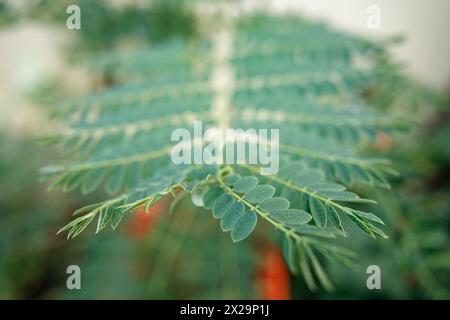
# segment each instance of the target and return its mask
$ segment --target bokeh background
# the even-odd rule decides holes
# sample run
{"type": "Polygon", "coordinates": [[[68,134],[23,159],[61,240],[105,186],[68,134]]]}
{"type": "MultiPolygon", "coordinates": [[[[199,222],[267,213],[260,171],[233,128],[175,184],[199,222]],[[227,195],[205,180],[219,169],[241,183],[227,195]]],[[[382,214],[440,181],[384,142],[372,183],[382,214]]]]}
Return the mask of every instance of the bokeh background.
{"type": "Polygon", "coordinates": [[[102,1],[0,0],[0,299],[110,298],[167,299],[188,298],[337,299],[450,299],[450,146],[450,117],[449,100],[450,78],[450,43],[448,39],[450,2],[445,0],[423,1],[419,0],[369,1],[364,0],[314,1],[300,0],[242,1],[249,11],[259,9],[278,14],[295,11],[309,18],[321,20],[338,29],[375,39],[400,35],[404,40],[392,49],[393,59],[401,64],[404,77],[386,84],[382,95],[373,101],[374,106],[383,110],[408,114],[416,120],[415,129],[395,141],[381,135],[377,144],[378,152],[393,159],[402,175],[392,182],[394,192],[371,191],[370,195],[380,203],[379,214],[385,219],[390,240],[375,241],[355,231],[351,248],[359,253],[359,268],[351,270],[335,265],[327,265],[337,289],[333,292],[308,292],[301,279],[290,276],[277,245],[260,232],[249,241],[234,245],[202,211],[186,202],[179,205],[175,215],[167,215],[170,199],[160,202],[149,215],[138,211],[114,232],[106,231],[96,235],[88,232],[70,242],[55,232],[70,219],[72,212],[81,206],[98,200],[98,195],[82,196],[75,192],[67,194],[47,191],[45,184],[39,182],[38,169],[53,156],[53,150],[43,147],[37,142],[52,125],[47,116],[47,101],[88,92],[109,85],[107,77],[93,77],[77,61],[77,57],[144,44],[150,45],[174,38],[194,38],[197,32],[197,19],[191,1],[102,1]],[[65,25],[68,4],[78,4],[82,9],[82,30],[68,30],[65,25]],[[372,264],[380,265],[382,272],[382,290],[367,290],[365,268],[372,264]],[[70,291],[66,286],[66,268],[74,263],[82,269],[82,289],[70,291]],[[367,8],[376,4],[381,10],[381,29],[367,29],[367,8]]]}

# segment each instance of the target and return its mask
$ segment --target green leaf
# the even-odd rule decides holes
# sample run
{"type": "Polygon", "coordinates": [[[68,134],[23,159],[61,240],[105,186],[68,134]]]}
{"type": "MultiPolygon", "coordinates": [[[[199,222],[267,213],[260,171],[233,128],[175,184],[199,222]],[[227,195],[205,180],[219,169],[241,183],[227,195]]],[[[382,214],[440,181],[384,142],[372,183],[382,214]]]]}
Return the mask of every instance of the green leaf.
{"type": "Polygon", "coordinates": [[[336,192],[343,191],[345,190],[345,186],[336,183],[326,182],[322,182],[320,183],[314,184],[309,186],[311,190],[313,190],[317,192],[332,191],[336,192]]]}
{"type": "Polygon", "coordinates": [[[389,238],[389,236],[388,236],[380,229],[376,227],[371,224],[370,223],[370,227],[372,231],[372,232],[379,236],[380,236],[385,239],[389,238]]]}
{"type": "Polygon", "coordinates": [[[108,171],[104,169],[100,169],[98,170],[92,171],[87,174],[84,178],[84,180],[81,186],[81,190],[83,194],[88,194],[96,190],[103,181],[104,178],[107,172],[108,171]]]}
{"type": "Polygon", "coordinates": [[[223,216],[227,210],[235,201],[231,196],[227,194],[224,194],[218,198],[214,203],[212,209],[212,211],[214,218],[219,218],[223,217],[223,216]]]}
{"type": "Polygon", "coordinates": [[[284,239],[283,244],[283,254],[288,266],[292,273],[296,274],[298,273],[297,260],[298,259],[297,255],[297,249],[294,242],[291,238],[286,236],[284,239]]]}
{"type": "Polygon", "coordinates": [[[325,228],[327,223],[327,211],[321,201],[319,201],[312,197],[310,197],[309,202],[310,209],[315,222],[320,228],[325,228]]]}
{"type": "Polygon", "coordinates": [[[69,231],[68,237],[74,238],[78,235],[84,230],[86,229],[86,228],[92,221],[95,217],[96,216],[91,216],[82,221],[69,231]]]}
{"type": "Polygon", "coordinates": [[[118,167],[110,173],[110,174],[106,179],[105,185],[105,189],[108,194],[116,194],[120,189],[123,183],[125,175],[125,171],[126,171],[124,166],[119,166],[121,167],[118,167]]]}
{"type": "Polygon", "coordinates": [[[284,224],[288,224],[292,225],[299,224],[304,224],[308,223],[311,219],[312,218],[310,214],[304,211],[296,209],[285,209],[283,210],[277,210],[270,212],[270,216],[277,220],[278,221],[284,224]]]}
{"type": "Polygon", "coordinates": [[[359,166],[352,166],[352,170],[351,172],[361,181],[365,183],[369,184],[372,182],[369,174],[359,166]]]}
{"type": "Polygon", "coordinates": [[[299,192],[296,191],[288,187],[284,187],[282,190],[281,197],[286,199],[289,201],[290,205],[290,207],[294,207],[294,208],[298,207],[300,197],[299,192]]]}
{"type": "Polygon", "coordinates": [[[291,163],[281,167],[279,172],[280,176],[287,177],[291,177],[303,171],[307,168],[304,162],[294,162],[296,163],[291,163]]]}
{"type": "Polygon", "coordinates": [[[310,186],[308,185],[313,185],[323,180],[324,176],[322,172],[319,170],[310,170],[302,172],[296,174],[292,177],[289,179],[301,185],[310,186]]]}
{"type": "Polygon", "coordinates": [[[298,245],[297,250],[299,262],[299,266],[302,273],[304,277],[306,283],[308,287],[311,291],[315,291],[317,290],[317,286],[314,279],[313,275],[306,258],[306,255],[301,245],[298,245]]]}
{"type": "Polygon", "coordinates": [[[369,172],[371,180],[374,184],[387,189],[390,189],[391,187],[388,181],[384,178],[382,174],[379,173],[374,170],[369,171],[369,172]]]}
{"type": "Polygon", "coordinates": [[[303,225],[296,224],[294,225],[288,225],[299,234],[302,235],[307,235],[324,238],[336,238],[336,236],[332,231],[325,229],[320,228],[316,226],[308,225],[307,224],[303,225]]]}
{"type": "Polygon", "coordinates": [[[216,187],[209,189],[203,196],[203,204],[206,209],[210,209],[212,208],[214,203],[224,192],[221,187],[216,187]]]}
{"type": "Polygon", "coordinates": [[[230,185],[232,185],[241,178],[238,174],[232,174],[230,175],[225,178],[225,182],[230,185]]]}
{"type": "Polygon", "coordinates": [[[113,214],[113,209],[110,207],[107,208],[101,212],[98,218],[97,228],[96,229],[96,233],[97,233],[102,230],[111,222],[113,214]]]}
{"type": "Polygon", "coordinates": [[[343,228],[341,220],[337,211],[334,207],[330,207],[328,211],[329,216],[331,221],[333,225],[345,235],[346,234],[344,228],[343,228]]]}
{"type": "Polygon", "coordinates": [[[197,207],[203,207],[204,205],[204,201],[203,203],[204,196],[207,191],[206,187],[201,186],[196,187],[191,193],[191,200],[193,204],[197,207]]]}
{"type": "Polygon", "coordinates": [[[353,210],[353,214],[354,213],[360,217],[366,220],[368,220],[376,222],[380,224],[384,225],[384,223],[379,217],[372,213],[364,212],[356,210],[353,210]]]}
{"type": "Polygon", "coordinates": [[[240,193],[245,193],[256,187],[258,183],[258,179],[252,176],[249,176],[241,178],[233,183],[234,191],[240,193]]]}
{"type": "Polygon", "coordinates": [[[105,201],[103,202],[97,203],[85,206],[78,209],[72,214],[74,215],[78,215],[78,214],[90,212],[99,207],[107,201],[105,201]]]}
{"type": "Polygon", "coordinates": [[[309,211],[309,195],[306,193],[301,193],[299,199],[299,203],[298,208],[304,211],[309,211]]]}
{"type": "Polygon", "coordinates": [[[113,230],[115,230],[121,221],[124,215],[124,211],[114,210],[112,214],[111,221],[111,226],[113,230]]]}
{"type": "Polygon", "coordinates": [[[65,192],[69,192],[74,190],[79,187],[82,182],[82,179],[78,173],[74,173],[72,174],[67,176],[67,180],[65,180],[66,182],[64,183],[63,190],[65,192]]]}
{"type": "Polygon", "coordinates": [[[351,174],[347,166],[343,164],[339,163],[336,163],[335,165],[335,169],[340,180],[346,185],[350,185],[352,182],[351,174]]]}
{"type": "Polygon", "coordinates": [[[352,211],[347,211],[347,215],[359,228],[372,237],[375,238],[375,234],[372,230],[369,224],[359,217],[351,212],[352,211]]]}
{"type": "Polygon", "coordinates": [[[259,185],[251,190],[244,194],[244,198],[250,202],[255,203],[260,203],[272,197],[275,193],[275,188],[269,185],[259,185]]]}
{"type": "Polygon", "coordinates": [[[376,203],[373,200],[360,198],[357,194],[347,191],[338,192],[332,191],[324,191],[326,192],[321,192],[320,195],[329,199],[336,201],[348,202],[361,203],[376,203]]]}
{"type": "Polygon", "coordinates": [[[139,183],[142,176],[142,167],[141,163],[137,162],[134,162],[129,166],[126,174],[124,184],[125,184],[125,188],[130,189],[134,187],[138,186],[139,183]]]}
{"type": "Polygon", "coordinates": [[[230,231],[233,227],[235,223],[245,212],[245,208],[243,204],[239,202],[234,202],[225,212],[222,217],[220,223],[220,225],[223,231],[230,231]]]}
{"type": "Polygon", "coordinates": [[[271,212],[275,210],[283,210],[289,208],[290,204],[290,203],[287,199],[279,197],[273,197],[259,204],[259,206],[263,211],[267,212],[271,212]]]}
{"type": "Polygon", "coordinates": [[[315,273],[323,286],[325,288],[330,291],[331,291],[335,288],[331,282],[328,277],[326,273],[319,262],[313,251],[308,244],[304,243],[304,247],[307,254],[311,260],[315,273]]]}
{"type": "Polygon", "coordinates": [[[256,214],[252,211],[248,211],[238,218],[236,222],[234,224],[231,231],[231,237],[234,242],[242,241],[250,235],[254,229],[257,223],[257,218],[256,214]]]}

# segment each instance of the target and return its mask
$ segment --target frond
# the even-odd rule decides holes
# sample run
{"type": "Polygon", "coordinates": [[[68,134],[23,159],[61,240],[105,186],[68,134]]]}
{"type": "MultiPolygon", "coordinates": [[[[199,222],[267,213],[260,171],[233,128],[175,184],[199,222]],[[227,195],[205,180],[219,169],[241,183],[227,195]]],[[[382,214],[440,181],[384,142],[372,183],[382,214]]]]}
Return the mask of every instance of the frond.
{"type": "Polygon", "coordinates": [[[75,98],[55,107],[54,116],[66,122],[66,129],[49,139],[59,143],[64,156],[74,161],[54,165],[44,170],[45,176],[52,180],[51,187],[69,191],[79,188],[86,194],[102,187],[114,198],[76,211],[81,215],[59,231],[75,237],[96,219],[98,232],[109,225],[115,229],[124,215],[139,206],[150,207],[163,196],[181,188],[200,196],[202,206],[210,210],[224,232],[230,231],[232,240],[236,242],[248,238],[261,218],[284,234],[286,259],[293,272],[301,272],[310,288],[317,288],[316,279],[327,289],[333,288],[317,254],[348,264],[352,262],[354,254],[333,244],[333,239],[341,235],[348,236],[341,220],[348,219],[371,237],[387,237],[379,227],[384,222],[374,214],[355,208],[354,204],[374,203],[348,190],[355,181],[389,189],[388,177],[396,174],[388,160],[364,156],[361,152],[363,146],[374,141],[379,132],[391,133],[405,128],[405,121],[397,116],[375,113],[363,98],[360,92],[383,81],[383,74],[376,64],[387,56],[382,45],[330,30],[325,26],[294,18],[269,18],[260,16],[239,21],[231,31],[231,54],[225,59],[217,59],[215,39],[189,43],[173,42],[140,51],[121,53],[109,53],[92,59],[89,65],[93,72],[112,74],[117,85],[86,97],[75,98]],[[280,154],[283,160],[276,175],[261,175],[259,166],[247,164],[214,166],[202,165],[176,166],[170,162],[170,136],[174,129],[181,127],[190,128],[196,119],[208,127],[255,128],[280,128],[280,154]],[[233,84],[219,91],[213,81],[218,66],[225,66],[232,72],[233,84]],[[229,107],[219,113],[214,102],[223,91],[228,95],[229,107]]]}

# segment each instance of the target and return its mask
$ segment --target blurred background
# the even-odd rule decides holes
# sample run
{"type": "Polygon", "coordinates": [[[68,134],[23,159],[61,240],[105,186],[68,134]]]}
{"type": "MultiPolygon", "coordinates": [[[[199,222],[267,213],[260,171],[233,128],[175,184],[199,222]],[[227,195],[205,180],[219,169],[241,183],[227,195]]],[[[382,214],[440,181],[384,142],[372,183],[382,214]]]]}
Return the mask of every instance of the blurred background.
{"type": "Polygon", "coordinates": [[[390,239],[377,242],[356,231],[350,247],[359,253],[359,268],[351,270],[335,265],[327,265],[336,288],[334,292],[321,291],[312,293],[306,289],[302,280],[289,274],[278,246],[262,231],[236,246],[217,227],[213,219],[202,217],[203,212],[186,201],[178,205],[174,215],[165,214],[170,206],[170,198],[153,207],[150,214],[136,212],[115,231],[105,231],[95,236],[88,232],[73,240],[55,234],[70,218],[75,209],[98,200],[98,195],[82,196],[76,192],[69,193],[47,192],[45,184],[39,183],[38,169],[55,155],[35,142],[50,128],[47,116],[48,101],[84,93],[111,85],[108,76],[92,77],[78,61],[76,57],[145,44],[150,45],[176,38],[195,39],[198,32],[198,18],[190,1],[13,0],[0,0],[0,299],[108,298],[167,299],[187,298],[336,299],[450,299],[450,293],[450,146],[450,111],[449,106],[450,72],[450,43],[448,39],[450,2],[445,0],[423,1],[419,0],[371,1],[362,0],[316,1],[299,0],[243,1],[242,5],[249,11],[259,9],[278,14],[297,12],[308,18],[323,21],[338,29],[372,39],[401,35],[403,41],[392,49],[393,59],[402,65],[402,75],[381,86],[378,94],[368,97],[377,109],[413,115],[418,125],[409,133],[394,141],[386,136],[379,136],[375,151],[393,159],[402,175],[393,181],[393,192],[378,190],[368,191],[380,204],[378,213],[385,219],[390,239]],[[382,268],[382,290],[366,290],[366,267],[373,264],[382,268]],[[68,30],[66,7],[77,3],[82,9],[82,30],[68,30]],[[80,265],[82,272],[82,290],[68,290],[66,268],[70,265],[80,265]],[[373,4],[381,9],[380,29],[367,28],[367,9],[373,4]]]}

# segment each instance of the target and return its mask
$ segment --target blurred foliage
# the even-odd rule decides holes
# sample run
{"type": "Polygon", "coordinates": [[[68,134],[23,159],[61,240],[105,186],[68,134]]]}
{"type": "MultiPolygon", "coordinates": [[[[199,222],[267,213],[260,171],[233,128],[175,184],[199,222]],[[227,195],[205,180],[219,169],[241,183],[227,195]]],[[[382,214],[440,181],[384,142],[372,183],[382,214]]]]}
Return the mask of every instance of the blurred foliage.
{"type": "Polygon", "coordinates": [[[0,298],[35,298],[53,287],[63,275],[57,267],[64,255],[67,244],[56,237],[53,229],[64,220],[64,213],[71,209],[65,197],[51,200],[43,186],[38,183],[37,171],[39,164],[39,157],[35,157],[37,150],[36,146],[29,140],[12,136],[2,131],[0,137],[0,147],[2,151],[0,162],[0,205],[1,212],[0,219],[0,298]]]}
{"type": "Polygon", "coordinates": [[[6,2],[0,2],[0,27],[9,25],[10,24],[14,21],[14,17],[12,13],[11,9],[6,2]]]}
{"type": "MultiPolygon", "coordinates": [[[[0,207],[2,211],[0,218],[0,298],[79,298],[83,299],[106,298],[162,298],[173,297],[175,289],[179,297],[218,298],[231,297],[252,298],[252,283],[247,281],[249,261],[248,248],[235,246],[219,231],[212,233],[211,220],[208,227],[211,246],[196,250],[204,240],[201,222],[192,226],[198,231],[185,230],[180,234],[172,229],[177,231],[194,218],[192,210],[162,217],[151,233],[148,219],[136,214],[137,218],[130,222],[130,227],[123,232],[103,233],[97,237],[83,237],[76,242],[68,242],[62,237],[55,235],[55,231],[70,217],[75,208],[83,204],[76,193],[69,197],[47,193],[45,185],[38,183],[38,169],[46,156],[32,136],[17,137],[2,131],[0,135],[2,154],[0,161],[0,175],[1,189],[6,191],[0,195],[0,207]],[[71,291],[66,289],[66,269],[71,264],[80,265],[82,272],[82,291],[71,291]],[[226,272],[237,268],[248,270],[231,282],[226,272]],[[191,273],[175,270],[187,264],[196,264],[191,273]],[[219,249],[224,257],[221,263],[215,258],[219,249]],[[166,264],[173,266],[174,270],[168,275],[166,264]],[[179,257],[181,247],[188,256],[179,257]],[[161,244],[165,250],[160,249],[156,244],[161,244]]],[[[196,29],[194,17],[181,1],[153,1],[153,5],[146,9],[129,6],[114,9],[103,1],[76,1],[81,6],[89,6],[89,10],[83,11],[83,26],[73,46],[88,51],[110,49],[121,44],[122,39],[135,37],[142,42],[158,42],[173,37],[195,37],[196,29]],[[84,12],[88,12],[92,17],[85,17],[84,12]]],[[[24,10],[19,10],[2,2],[0,18],[6,25],[17,22],[34,20],[64,26],[66,17],[65,8],[74,1],[43,1],[32,1],[24,10]]],[[[60,97],[67,89],[61,83],[52,80],[43,82],[27,97],[37,104],[60,97]]],[[[105,77],[103,86],[109,86],[105,77]]],[[[157,216],[163,212],[154,212],[157,216]]]]}
{"type": "Polygon", "coordinates": [[[335,294],[328,296],[334,298],[377,298],[400,299],[450,299],[450,241],[449,237],[450,225],[450,155],[448,144],[450,137],[449,97],[401,75],[398,70],[398,65],[389,71],[395,70],[387,80],[371,92],[367,97],[377,108],[384,110],[393,110],[407,114],[415,114],[413,130],[396,141],[392,141],[388,136],[380,136],[373,152],[389,156],[396,163],[400,173],[399,177],[391,181],[394,195],[380,190],[371,194],[381,205],[379,212],[391,230],[387,231],[391,238],[377,244],[361,236],[354,244],[354,250],[360,254],[361,266],[355,274],[336,268],[336,275],[340,275],[335,294]],[[366,268],[370,264],[380,265],[382,272],[382,290],[378,292],[370,292],[365,288],[366,268]]]}
{"type": "MultiPolygon", "coordinates": [[[[168,204],[156,209],[152,220],[139,214],[132,218],[124,232],[108,232],[69,241],[55,235],[55,231],[81,203],[76,194],[65,196],[46,193],[44,185],[37,184],[37,170],[45,157],[29,137],[19,138],[2,132],[0,136],[1,155],[0,160],[0,251],[0,298],[264,298],[255,278],[264,263],[264,253],[271,246],[258,235],[236,247],[217,227],[215,220],[199,218],[204,212],[182,201],[173,214],[166,214],[168,204]],[[68,291],[65,286],[65,268],[71,264],[78,264],[82,269],[82,291],[68,291]]],[[[387,68],[392,73],[390,80],[363,95],[381,110],[393,110],[416,115],[418,125],[414,131],[394,143],[387,136],[381,136],[371,152],[392,157],[402,175],[391,181],[395,195],[379,190],[370,193],[382,206],[377,212],[391,229],[386,229],[389,239],[381,241],[370,240],[361,232],[350,244],[359,255],[360,267],[352,271],[335,265],[327,265],[338,289],[332,293],[310,293],[299,279],[292,278],[292,298],[383,298],[406,299],[450,298],[449,272],[450,268],[449,233],[450,198],[449,193],[450,157],[448,143],[450,136],[449,98],[401,76],[402,71],[390,64],[387,68]],[[366,287],[366,267],[372,264],[380,265],[382,272],[382,291],[369,291],[366,287]]],[[[140,8],[131,5],[120,9],[114,8],[102,1],[75,1],[82,5],[89,5],[83,26],[78,42],[86,50],[113,49],[124,39],[135,37],[145,41],[159,41],[175,35],[189,38],[196,35],[196,21],[187,6],[180,7],[171,1],[157,1],[156,7],[140,8]]],[[[64,25],[66,5],[74,1],[50,1],[41,0],[32,2],[35,7],[20,15],[0,1],[0,24],[4,27],[20,19],[34,19],[64,25]]],[[[271,232],[268,228],[257,231],[263,233],[271,232]]],[[[346,226],[353,233],[357,233],[350,225],[346,226]]],[[[362,192],[369,192],[360,186],[362,192]]]]}
{"type": "Polygon", "coordinates": [[[104,50],[119,45],[122,41],[133,42],[159,42],[174,37],[193,38],[198,31],[195,17],[190,7],[186,5],[185,0],[155,0],[137,5],[132,1],[119,5],[111,6],[112,1],[104,0],[34,0],[20,6],[13,6],[7,2],[0,4],[0,21],[10,22],[27,21],[36,21],[54,24],[64,28],[68,15],[65,9],[70,5],[78,5],[81,11],[82,29],[71,32],[77,36],[77,41],[73,44],[72,52],[75,48],[77,52],[86,51],[104,50]]]}

